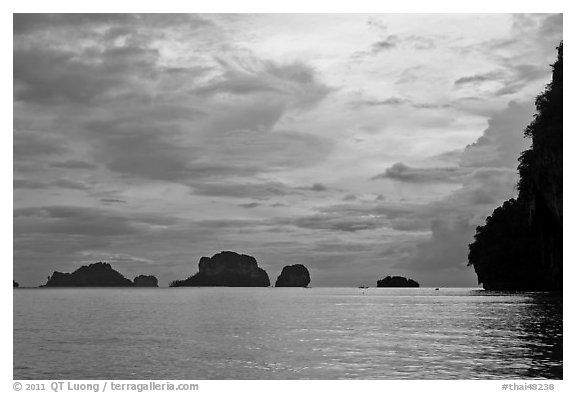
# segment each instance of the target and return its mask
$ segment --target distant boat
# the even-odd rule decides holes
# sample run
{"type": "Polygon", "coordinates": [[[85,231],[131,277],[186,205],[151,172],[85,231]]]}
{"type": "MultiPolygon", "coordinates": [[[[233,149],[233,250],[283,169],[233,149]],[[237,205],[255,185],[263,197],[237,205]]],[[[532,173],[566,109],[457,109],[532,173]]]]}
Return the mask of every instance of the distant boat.
{"type": "Polygon", "coordinates": [[[362,289],[366,289],[370,287],[364,286],[359,286],[358,288],[362,289]]]}
{"type": "Polygon", "coordinates": [[[435,288],[436,291],[440,290],[438,289],[440,288],[435,288]]]}

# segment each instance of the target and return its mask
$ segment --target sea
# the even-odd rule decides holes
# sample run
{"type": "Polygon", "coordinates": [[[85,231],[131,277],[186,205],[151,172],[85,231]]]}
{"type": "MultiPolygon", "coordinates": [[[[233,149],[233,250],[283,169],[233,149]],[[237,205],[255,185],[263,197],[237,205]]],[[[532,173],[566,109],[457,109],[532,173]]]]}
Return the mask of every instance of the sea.
{"type": "Polygon", "coordinates": [[[203,380],[354,379],[562,379],[562,297],[546,293],[512,293],[487,291],[473,288],[229,288],[83,288],[17,289],[13,291],[13,379],[170,379],[203,380]]]}

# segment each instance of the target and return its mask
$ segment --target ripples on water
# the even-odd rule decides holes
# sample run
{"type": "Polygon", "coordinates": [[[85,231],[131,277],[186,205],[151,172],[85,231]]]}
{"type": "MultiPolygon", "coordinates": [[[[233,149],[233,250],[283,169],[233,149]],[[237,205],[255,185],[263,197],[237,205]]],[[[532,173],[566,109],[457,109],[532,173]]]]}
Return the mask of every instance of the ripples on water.
{"type": "Polygon", "coordinates": [[[206,288],[132,289],[22,289],[14,290],[14,379],[395,379],[504,379],[562,378],[562,299],[548,294],[524,293],[502,293],[465,289],[433,289],[269,288],[206,288]]]}

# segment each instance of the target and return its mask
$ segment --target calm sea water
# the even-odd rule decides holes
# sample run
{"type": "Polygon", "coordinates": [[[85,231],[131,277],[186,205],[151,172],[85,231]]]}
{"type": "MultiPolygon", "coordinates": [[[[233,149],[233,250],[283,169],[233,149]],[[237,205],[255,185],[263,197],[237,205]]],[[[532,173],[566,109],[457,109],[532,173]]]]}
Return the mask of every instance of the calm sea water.
{"type": "Polygon", "coordinates": [[[429,379],[562,378],[562,299],[551,295],[530,293],[510,294],[467,289],[434,289],[276,288],[184,288],[162,289],[20,289],[14,291],[14,379],[429,379]]]}

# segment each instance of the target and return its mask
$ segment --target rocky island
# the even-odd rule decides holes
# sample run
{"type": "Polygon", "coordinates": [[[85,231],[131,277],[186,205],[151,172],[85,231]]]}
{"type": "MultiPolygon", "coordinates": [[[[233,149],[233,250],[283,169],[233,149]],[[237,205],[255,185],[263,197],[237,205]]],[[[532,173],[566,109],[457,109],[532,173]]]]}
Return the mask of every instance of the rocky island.
{"type": "Polygon", "coordinates": [[[136,277],[135,277],[133,281],[135,287],[158,287],[158,281],[156,277],[152,275],[140,275],[136,277]]]}
{"type": "Polygon", "coordinates": [[[377,281],[377,288],[384,287],[420,287],[419,283],[411,279],[408,279],[404,277],[398,276],[388,276],[383,279],[377,281]]]}
{"type": "Polygon", "coordinates": [[[259,267],[255,258],[248,255],[243,255],[230,251],[223,251],[211,257],[202,257],[199,262],[199,272],[184,280],[177,280],[170,283],[170,287],[205,286],[249,287],[266,287],[270,286],[270,282],[267,272],[259,267]]]}
{"type": "MultiPolygon", "coordinates": [[[[63,273],[56,271],[49,277],[47,283],[40,287],[131,287],[136,285],[132,281],[126,278],[120,273],[112,268],[109,263],[98,262],[87,266],[83,266],[71,273],[63,273]]],[[[157,282],[155,276],[139,276],[142,277],[152,277],[157,282]]]]}
{"type": "Polygon", "coordinates": [[[296,264],[294,265],[286,266],[283,268],[281,273],[276,280],[275,287],[307,287],[310,282],[310,275],[308,269],[304,265],[300,264],[296,264]]]}
{"type": "Polygon", "coordinates": [[[507,201],[487,218],[485,225],[477,227],[473,242],[469,246],[468,264],[473,266],[478,278],[478,283],[488,290],[558,291],[562,289],[563,267],[563,56],[562,43],[559,44],[557,60],[553,66],[552,80],[541,95],[536,98],[537,113],[523,133],[532,139],[532,146],[521,154],[518,167],[520,180],[517,186],[518,197],[507,201]]]}

